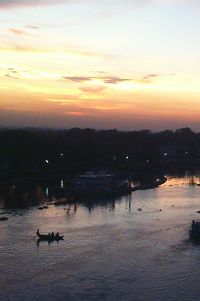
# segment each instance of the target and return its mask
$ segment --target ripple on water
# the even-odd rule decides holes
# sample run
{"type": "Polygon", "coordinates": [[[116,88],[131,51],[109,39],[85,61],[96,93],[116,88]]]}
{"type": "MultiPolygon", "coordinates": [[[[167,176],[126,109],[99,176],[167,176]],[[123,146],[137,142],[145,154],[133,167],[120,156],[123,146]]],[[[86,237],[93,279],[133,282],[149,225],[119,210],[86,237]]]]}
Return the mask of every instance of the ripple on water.
{"type": "Polygon", "coordinates": [[[196,213],[194,209],[198,207],[199,201],[198,193],[189,187],[178,186],[170,187],[164,186],[157,190],[145,191],[138,191],[132,195],[132,206],[131,211],[127,210],[130,197],[119,199],[110,207],[99,206],[89,210],[81,205],[77,207],[75,212],[71,209],[68,215],[63,207],[57,208],[53,206],[44,211],[40,211],[35,208],[23,210],[10,211],[8,223],[1,225],[1,232],[0,251],[1,255],[0,266],[1,273],[0,288],[0,300],[52,301],[56,300],[91,301],[108,300],[145,301],[178,300],[187,301],[197,297],[200,292],[199,282],[200,274],[199,264],[200,260],[200,245],[194,245],[188,239],[188,231],[190,224],[196,213]],[[58,231],[65,236],[65,240],[59,244],[43,242],[38,245],[33,237],[38,226],[43,232],[58,231]],[[135,208],[143,208],[143,212],[138,212],[135,208]],[[162,212],[157,211],[162,208],[162,212]]]}

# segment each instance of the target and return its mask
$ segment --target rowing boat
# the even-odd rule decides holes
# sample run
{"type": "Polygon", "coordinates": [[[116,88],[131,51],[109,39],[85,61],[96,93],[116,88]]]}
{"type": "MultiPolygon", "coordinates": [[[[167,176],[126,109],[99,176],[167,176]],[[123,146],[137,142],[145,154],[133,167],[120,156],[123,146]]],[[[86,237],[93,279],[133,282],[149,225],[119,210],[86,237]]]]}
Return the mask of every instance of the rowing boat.
{"type": "Polygon", "coordinates": [[[49,233],[50,234],[40,234],[39,230],[38,229],[36,233],[38,237],[40,240],[53,241],[57,241],[65,239],[63,238],[65,237],[58,234],[54,235],[53,235],[49,233]]]}

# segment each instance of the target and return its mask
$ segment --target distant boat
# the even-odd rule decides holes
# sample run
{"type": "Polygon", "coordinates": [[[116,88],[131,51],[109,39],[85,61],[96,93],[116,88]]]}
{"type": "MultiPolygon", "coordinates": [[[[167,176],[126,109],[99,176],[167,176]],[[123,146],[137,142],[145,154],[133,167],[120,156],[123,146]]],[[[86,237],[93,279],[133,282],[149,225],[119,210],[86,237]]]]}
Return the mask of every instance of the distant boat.
{"type": "Polygon", "coordinates": [[[0,221],[5,221],[9,219],[6,217],[0,217],[0,221]]]}
{"type": "Polygon", "coordinates": [[[40,234],[39,230],[38,229],[36,233],[38,237],[40,240],[53,241],[57,241],[65,239],[63,238],[65,237],[58,234],[54,235],[50,234],[40,234]]]}
{"type": "Polygon", "coordinates": [[[193,220],[191,225],[191,229],[189,230],[189,234],[190,238],[196,240],[200,240],[200,222],[196,222],[193,220]]]}

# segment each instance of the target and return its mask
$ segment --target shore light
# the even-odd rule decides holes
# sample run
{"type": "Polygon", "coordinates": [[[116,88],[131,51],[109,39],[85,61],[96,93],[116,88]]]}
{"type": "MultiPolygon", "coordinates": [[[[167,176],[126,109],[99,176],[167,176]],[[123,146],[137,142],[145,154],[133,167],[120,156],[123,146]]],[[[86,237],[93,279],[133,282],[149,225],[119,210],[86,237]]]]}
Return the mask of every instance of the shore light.
{"type": "Polygon", "coordinates": [[[46,158],[45,162],[48,164],[49,164],[49,162],[46,158]]]}
{"type": "Polygon", "coordinates": [[[61,179],[61,183],[60,184],[61,188],[64,188],[64,183],[63,179],[61,179]]]}
{"type": "Polygon", "coordinates": [[[50,196],[49,195],[49,189],[47,188],[46,187],[45,192],[46,197],[50,196]]]}

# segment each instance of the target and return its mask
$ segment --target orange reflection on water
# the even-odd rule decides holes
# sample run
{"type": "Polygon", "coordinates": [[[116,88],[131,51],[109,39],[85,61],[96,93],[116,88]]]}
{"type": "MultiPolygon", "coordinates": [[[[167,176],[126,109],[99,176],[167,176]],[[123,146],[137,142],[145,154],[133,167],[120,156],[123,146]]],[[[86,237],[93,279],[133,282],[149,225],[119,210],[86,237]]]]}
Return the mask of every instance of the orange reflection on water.
{"type": "Polygon", "coordinates": [[[192,176],[194,175],[188,175],[186,174],[185,176],[181,177],[175,177],[165,176],[167,177],[167,181],[161,186],[166,186],[183,185],[200,185],[200,177],[196,175],[192,176]]]}

